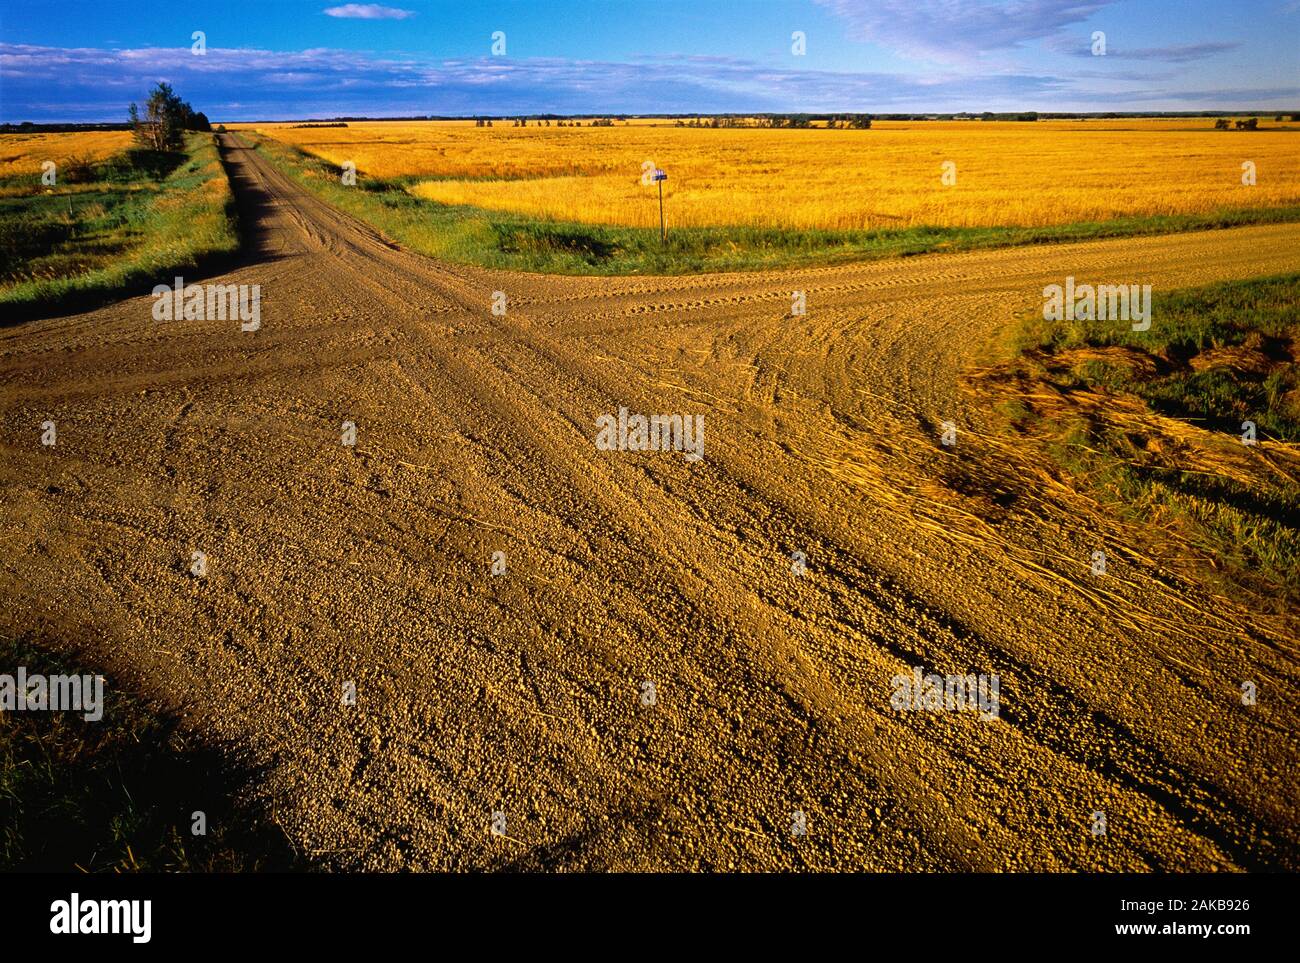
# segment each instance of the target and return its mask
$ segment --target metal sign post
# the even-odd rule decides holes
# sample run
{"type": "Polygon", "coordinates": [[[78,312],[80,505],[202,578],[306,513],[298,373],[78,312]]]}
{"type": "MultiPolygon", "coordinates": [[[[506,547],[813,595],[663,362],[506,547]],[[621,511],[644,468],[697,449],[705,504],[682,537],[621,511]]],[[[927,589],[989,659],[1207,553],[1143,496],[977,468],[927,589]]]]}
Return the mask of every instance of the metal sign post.
{"type": "Polygon", "coordinates": [[[666,239],[666,234],[663,205],[663,192],[662,183],[668,179],[668,175],[664,170],[655,168],[653,178],[658,184],[661,227],[661,244],[665,243],[666,239]]]}

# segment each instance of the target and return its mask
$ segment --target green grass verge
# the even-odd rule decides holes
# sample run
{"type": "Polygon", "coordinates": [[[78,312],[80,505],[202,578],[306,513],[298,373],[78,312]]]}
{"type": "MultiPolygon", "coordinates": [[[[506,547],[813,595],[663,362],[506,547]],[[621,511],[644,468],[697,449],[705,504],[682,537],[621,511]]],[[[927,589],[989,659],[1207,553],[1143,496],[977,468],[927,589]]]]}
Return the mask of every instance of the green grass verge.
{"type": "Polygon", "coordinates": [[[1019,351],[1035,350],[1054,355],[1077,348],[1118,346],[1144,353],[1157,361],[1155,373],[1142,374],[1133,364],[1093,360],[1057,376],[1060,383],[1100,386],[1141,396],[1155,410],[1173,417],[1192,419],[1214,430],[1238,432],[1243,419],[1255,420],[1262,436],[1300,443],[1300,416],[1293,393],[1300,385],[1290,352],[1300,328],[1300,274],[1224,284],[1158,295],[1153,300],[1153,321],[1149,330],[1135,333],[1128,324],[1104,321],[1048,322],[1036,313],[1020,327],[1016,346],[1019,351]],[[1200,367],[1211,358],[1210,351],[1239,348],[1241,353],[1221,352],[1225,364],[1200,367]]]}
{"type": "MultiPolygon", "coordinates": [[[[0,712],[0,871],[115,872],[150,871],[244,871],[302,869],[282,835],[232,807],[229,801],[234,776],[215,752],[189,744],[172,719],[108,680],[104,683],[104,718],[91,723],[78,711],[0,712]],[[192,835],[192,813],[197,810],[207,814],[207,836],[192,835]]],[[[69,666],[29,644],[0,640],[0,672],[14,676],[21,665],[31,674],[96,674],[82,666],[69,666]]]]}
{"type": "Polygon", "coordinates": [[[663,245],[657,229],[597,225],[552,221],[471,207],[446,205],[412,196],[406,189],[411,179],[382,180],[360,175],[357,187],[342,186],[339,167],[274,139],[246,131],[238,135],[284,172],[328,202],[366,222],[409,249],[441,259],[498,268],[558,274],[680,274],[713,271],[740,271],[829,264],[949,251],[1211,229],[1300,219],[1300,207],[1226,210],[1204,215],[1130,218],[1038,228],[916,228],[870,231],[790,230],[735,227],[672,229],[663,245]]]}
{"type": "Polygon", "coordinates": [[[76,182],[45,189],[36,174],[0,180],[0,305],[7,320],[87,306],[127,293],[146,293],[154,284],[169,283],[176,272],[209,270],[236,254],[240,246],[233,197],[212,134],[187,134],[184,151],[171,154],[131,150],[95,164],[83,164],[76,182]]]}
{"type": "Polygon", "coordinates": [[[1244,588],[1275,610],[1294,610],[1300,599],[1300,460],[1292,446],[1300,443],[1300,273],[1273,278],[1220,284],[1155,296],[1150,330],[1135,333],[1128,324],[1101,321],[1047,322],[1038,314],[1026,319],[1015,333],[1016,365],[1033,380],[1046,381],[1067,403],[1048,411],[1036,411],[1034,403],[1012,398],[1002,411],[1010,426],[1040,440],[1055,463],[1099,501],[1151,529],[1170,525],[1214,563],[1210,580],[1222,588],[1244,588]],[[1140,399],[1148,411],[1192,424],[1211,433],[1161,431],[1154,418],[1149,432],[1106,418],[1106,406],[1071,407],[1068,400],[1078,392],[1140,399]],[[1259,439],[1270,442],[1270,457],[1241,443],[1244,421],[1255,422],[1259,439]]]}

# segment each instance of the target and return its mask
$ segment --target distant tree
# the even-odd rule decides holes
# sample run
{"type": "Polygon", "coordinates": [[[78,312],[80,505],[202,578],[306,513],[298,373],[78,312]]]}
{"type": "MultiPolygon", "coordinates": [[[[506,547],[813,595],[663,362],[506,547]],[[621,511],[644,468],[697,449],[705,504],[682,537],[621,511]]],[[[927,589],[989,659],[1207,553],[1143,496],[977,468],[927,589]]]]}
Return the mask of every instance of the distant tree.
{"type": "Polygon", "coordinates": [[[1215,129],[1229,129],[1231,125],[1228,119],[1224,118],[1220,118],[1215,121],[1215,129]]]}
{"type": "Polygon", "coordinates": [[[150,149],[160,151],[172,150],[179,147],[188,110],[169,84],[163,82],[156,85],[147,98],[142,116],[136,104],[132,103],[129,108],[129,117],[137,140],[150,149]]]}
{"type": "Polygon", "coordinates": [[[212,128],[208,118],[201,112],[194,112],[190,105],[179,97],[168,83],[160,82],[154,87],[146,101],[143,114],[134,102],[129,106],[129,117],[137,142],[152,150],[165,151],[178,149],[181,145],[183,132],[187,130],[210,132],[212,128]]]}
{"type": "Polygon", "coordinates": [[[1246,130],[1256,130],[1258,127],[1258,118],[1253,118],[1253,117],[1246,120],[1240,120],[1236,121],[1236,128],[1246,130]]]}

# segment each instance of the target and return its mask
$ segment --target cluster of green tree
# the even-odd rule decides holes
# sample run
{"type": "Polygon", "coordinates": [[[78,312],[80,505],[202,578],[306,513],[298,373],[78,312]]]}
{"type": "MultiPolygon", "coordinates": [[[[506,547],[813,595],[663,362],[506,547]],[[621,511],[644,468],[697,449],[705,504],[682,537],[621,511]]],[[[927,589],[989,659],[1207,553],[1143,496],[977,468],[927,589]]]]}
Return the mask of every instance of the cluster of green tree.
{"type": "MultiPolygon", "coordinates": [[[[1235,128],[1239,130],[1254,130],[1258,129],[1258,118],[1252,117],[1247,119],[1235,121],[1235,128]]],[[[1226,118],[1218,118],[1215,123],[1215,129],[1231,129],[1232,123],[1226,118]]]]}
{"type": "Polygon", "coordinates": [[[812,124],[810,116],[805,114],[796,114],[794,115],[765,115],[757,119],[756,126],[768,128],[779,128],[800,129],[809,128],[812,124]]]}
{"type": "Polygon", "coordinates": [[[154,87],[146,101],[143,116],[134,102],[129,107],[130,122],[138,142],[150,149],[158,151],[168,151],[177,149],[181,146],[183,132],[188,131],[211,131],[211,125],[203,113],[193,111],[190,105],[179,97],[168,83],[160,82],[154,87]]]}
{"type": "Polygon", "coordinates": [[[130,130],[130,125],[125,123],[99,123],[85,124],[63,123],[37,124],[27,121],[18,124],[10,123],[0,124],[0,133],[25,133],[25,134],[130,130]]]}
{"type": "MultiPolygon", "coordinates": [[[[1061,112],[1017,111],[1002,113],[986,112],[980,113],[962,112],[912,113],[879,113],[871,115],[847,115],[852,116],[870,116],[879,121],[942,121],[965,120],[1079,120],[1102,119],[1165,118],[1200,118],[1226,116],[1239,116],[1242,112],[1216,111],[1154,112],[1061,112]]],[[[1281,122],[1289,119],[1293,122],[1300,122],[1300,114],[1285,112],[1276,116],[1277,121],[1281,122]]],[[[812,120],[833,121],[838,115],[812,114],[812,120]]],[[[1268,114],[1268,111],[1245,111],[1244,113],[1268,114]]]]}
{"type": "MultiPolygon", "coordinates": [[[[629,115],[569,115],[547,114],[531,114],[513,117],[482,118],[485,122],[484,126],[490,125],[491,119],[516,121],[532,122],[540,126],[582,126],[585,120],[589,126],[615,126],[615,122],[626,123],[629,115]]],[[[449,120],[466,119],[462,117],[431,117],[414,119],[449,120]]]]}
{"type": "MultiPolygon", "coordinates": [[[[1272,111],[1232,111],[1206,110],[1199,111],[1094,112],[1090,113],[1070,112],[1039,112],[1038,117],[1044,120],[1066,120],[1155,118],[1162,119],[1231,117],[1243,114],[1256,114],[1264,116],[1272,111]]],[[[1282,121],[1289,115],[1292,121],[1300,121],[1300,114],[1285,113],[1277,115],[1277,120],[1282,121]]],[[[957,115],[958,119],[963,119],[970,115],[957,115]]]]}
{"type": "MultiPolygon", "coordinates": [[[[535,118],[530,116],[510,118],[512,127],[528,127],[530,120],[537,126],[552,126],[552,117],[535,118]]],[[[612,127],[616,125],[613,118],[596,118],[589,121],[589,126],[596,127],[612,127]]],[[[554,126],[563,127],[568,126],[573,127],[582,125],[582,121],[574,119],[570,120],[557,119],[554,126]]],[[[474,119],[476,127],[493,127],[493,119],[478,117],[474,119]]]]}
{"type": "Polygon", "coordinates": [[[865,114],[852,114],[827,118],[827,127],[831,129],[871,129],[873,116],[865,114]]]}
{"type": "MultiPolygon", "coordinates": [[[[878,113],[872,114],[851,113],[794,115],[808,117],[811,122],[842,121],[846,119],[863,118],[881,121],[1022,120],[1078,120],[1099,119],[1235,117],[1254,114],[1262,117],[1276,114],[1278,121],[1300,122],[1300,114],[1288,111],[1278,114],[1275,110],[1254,110],[1060,112],[1020,111],[999,113],[989,112],[878,113]]],[[[631,119],[677,120],[679,126],[731,127],[756,125],[755,118],[793,116],[773,114],[720,114],[716,118],[687,114],[583,115],[533,114],[520,117],[474,117],[476,126],[489,126],[495,121],[521,120],[546,125],[547,120],[556,126],[581,126],[595,120],[609,120],[624,123],[631,119]]],[[[464,115],[413,115],[402,117],[341,116],[330,118],[292,119],[296,122],[315,124],[382,120],[391,121],[444,121],[469,119],[464,115]]],[[[34,125],[28,122],[21,125],[0,125],[0,132],[20,130],[29,132],[89,129],[123,129],[123,125],[34,125]]]]}
{"type": "MultiPolygon", "coordinates": [[[[511,121],[514,126],[527,126],[530,121],[540,126],[610,126],[633,119],[671,119],[680,127],[805,127],[820,121],[830,128],[869,129],[872,120],[899,121],[1006,120],[1016,121],[1157,118],[1228,118],[1253,113],[1263,117],[1276,112],[1269,111],[1240,112],[1222,111],[1054,112],[1022,111],[1018,112],[886,113],[717,115],[709,117],[697,115],[577,115],[565,117],[549,114],[518,117],[475,117],[475,126],[492,126],[494,121],[511,121]]],[[[24,122],[0,124],[0,133],[34,133],[129,129],[128,124],[38,124],[24,122]]],[[[414,115],[407,117],[372,118],[363,116],[309,119],[294,124],[298,127],[346,127],[348,123],[373,120],[410,121],[465,120],[464,116],[436,115],[414,115]]],[[[1300,113],[1285,112],[1274,115],[1277,122],[1300,122],[1300,113]]],[[[198,123],[207,122],[203,114],[193,114],[198,123]]]]}
{"type": "Polygon", "coordinates": [[[858,129],[871,129],[872,115],[858,114],[826,117],[807,114],[762,114],[754,116],[722,115],[709,117],[677,118],[674,126],[698,128],[750,128],[773,129],[807,129],[812,127],[814,121],[824,121],[827,128],[858,129]]]}

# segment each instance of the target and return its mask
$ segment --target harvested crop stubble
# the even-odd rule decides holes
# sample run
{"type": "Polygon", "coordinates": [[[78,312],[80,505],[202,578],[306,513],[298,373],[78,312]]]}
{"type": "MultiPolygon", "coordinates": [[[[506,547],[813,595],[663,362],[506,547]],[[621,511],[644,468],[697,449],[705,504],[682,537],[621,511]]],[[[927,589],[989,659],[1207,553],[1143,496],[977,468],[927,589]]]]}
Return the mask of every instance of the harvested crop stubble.
{"type": "Polygon", "coordinates": [[[328,130],[257,124],[255,129],[340,165],[351,160],[363,177],[410,179],[412,194],[435,201],[586,223],[658,227],[657,190],[641,183],[642,165],[648,160],[670,172],[663,188],[670,226],[740,226],[839,229],[1016,225],[1029,227],[1104,220],[1124,216],[1159,216],[1300,203],[1300,170],[1295,130],[1286,124],[1253,131],[1214,131],[1212,119],[1172,120],[1001,122],[879,122],[871,129],[702,129],[644,125],[604,127],[476,127],[470,122],[375,122],[328,130]],[[946,187],[940,179],[947,160],[955,164],[956,183],[946,187]],[[1255,163],[1256,185],[1242,184],[1242,163],[1255,163]]]}
{"type": "Polygon", "coordinates": [[[60,168],[73,159],[93,161],[101,160],[130,146],[133,136],[130,131],[79,131],[70,132],[0,135],[0,179],[27,174],[40,175],[43,162],[52,161],[60,168]]]}

